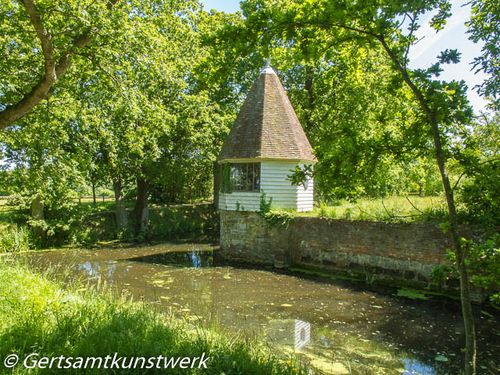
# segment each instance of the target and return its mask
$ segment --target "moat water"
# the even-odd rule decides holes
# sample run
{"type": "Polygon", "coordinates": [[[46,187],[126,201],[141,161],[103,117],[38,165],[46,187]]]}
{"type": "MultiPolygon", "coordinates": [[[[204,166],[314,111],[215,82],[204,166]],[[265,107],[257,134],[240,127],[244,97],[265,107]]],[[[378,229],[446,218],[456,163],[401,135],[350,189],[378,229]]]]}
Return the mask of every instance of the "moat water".
{"type": "MultiPolygon", "coordinates": [[[[367,286],[338,281],[317,280],[286,273],[237,267],[218,262],[215,247],[199,244],[164,244],[152,246],[115,248],[92,250],[59,250],[28,254],[28,262],[40,270],[50,269],[64,281],[71,282],[76,278],[92,284],[106,285],[117,291],[151,303],[159,310],[196,320],[205,325],[216,325],[229,332],[240,333],[263,340],[279,355],[298,355],[313,368],[328,374],[458,374],[462,366],[463,327],[458,302],[441,298],[425,301],[418,301],[397,297],[394,290],[371,290],[367,286]]],[[[480,374],[500,374],[500,317],[495,312],[477,307],[476,314],[480,374]]]]}

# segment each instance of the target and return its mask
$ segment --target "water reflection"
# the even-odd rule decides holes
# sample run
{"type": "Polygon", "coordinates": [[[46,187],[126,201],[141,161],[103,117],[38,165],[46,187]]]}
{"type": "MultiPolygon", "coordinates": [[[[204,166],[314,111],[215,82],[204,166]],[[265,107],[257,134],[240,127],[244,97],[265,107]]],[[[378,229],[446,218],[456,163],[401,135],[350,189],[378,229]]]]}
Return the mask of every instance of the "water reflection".
{"type": "Polygon", "coordinates": [[[408,358],[404,358],[403,361],[405,370],[404,375],[432,375],[436,373],[435,369],[431,366],[422,363],[413,359],[408,358]]]}
{"type": "Polygon", "coordinates": [[[214,266],[214,256],[213,251],[200,250],[196,249],[186,252],[169,252],[149,255],[128,259],[131,261],[143,262],[148,263],[152,263],[175,266],[184,267],[202,268],[214,266]]]}
{"type": "Polygon", "coordinates": [[[311,330],[311,324],[300,320],[295,320],[294,335],[295,336],[294,345],[295,350],[299,350],[307,345],[311,340],[310,334],[311,330]]]}
{"type": "Polygon", "coordinates": [[[101,269],[104,268],[105,275],[108,280],[113,281],[113,274],[116,270],[116,266],[115,261],[109,261],[104,263],[98,262],[85,261],[77,266],[78,270],[83,271],[90,278],[98,278],[103,276],[101,269]]]}
{"type": "Polygon", "coordinates": [[[266,339],[271,342],[290,347],[297,351],[307,346],[311,340],[311,324],[301,320],[286,319],[282,320],[273,320],[269,322],[266,328],[266,339]]]}
{"type": "MultiPolygon", "coordinates": [[[[65,269],[72,268],[76,277],[84,276],[91,282],[101,279],[109,285],[113,285],[120,291],[125,290],[135,298],[156,302],[159,309],[189,316],[204,324],[216,323],[229,330],[244,331],[249,335],[263,338],[280,353],[294,353],[324,373],[347,373],[360,374],[383,373],[426,374],[457,373],[461,366],[462,326],[458,304],[451,305],[408,301],[342,284],[329,284],[261,270],[253,270],[222,266],[214,261],[214,249],[209,246],[184,244],[114,250],[49,252],[31,255],[30,261],[37,267],[46,268],[51,264],[58,264],[65,269]],[[445,354],[454,361],[438,363],[435,359],[438,354],[445,354]]],[[[493,373],[498,361],[495,355],[500,349],[497,317],[487,317],[478,321],[478,343],[482,357],[479,362],[486,368],[485,373],[493,373]]]]}

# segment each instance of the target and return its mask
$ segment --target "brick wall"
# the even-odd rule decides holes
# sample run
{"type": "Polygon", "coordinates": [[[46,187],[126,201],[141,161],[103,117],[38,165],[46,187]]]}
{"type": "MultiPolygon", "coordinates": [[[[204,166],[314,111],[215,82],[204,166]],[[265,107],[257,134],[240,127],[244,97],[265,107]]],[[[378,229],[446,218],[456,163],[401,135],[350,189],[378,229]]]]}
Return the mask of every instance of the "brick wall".
{"type": "Polygon", "coordinates": [[[287,227],[271,226],[256,213],[250,212],[237,212],[221,211],[221,256],[227,260],[275,266],[297,266],[381,278],[401,278],[426,283],[430,278],[433,267],[446,261],[446,248],[450,247],[449,240],[435,224],[420,223],[404,224],[392,224],[376,222],[333,220],[321,218],[305,217],[295,218],[287,227]]]}

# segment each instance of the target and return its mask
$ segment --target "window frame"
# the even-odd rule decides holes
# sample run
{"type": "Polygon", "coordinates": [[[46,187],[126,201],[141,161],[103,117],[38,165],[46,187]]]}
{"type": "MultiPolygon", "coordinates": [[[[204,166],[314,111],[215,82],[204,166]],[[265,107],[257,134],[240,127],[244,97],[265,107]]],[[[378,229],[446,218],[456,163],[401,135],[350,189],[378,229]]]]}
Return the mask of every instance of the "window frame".
{"type": "Polygon", "coordinates": [[[225,193],[242,192],[248,192],[252,193],[261,191],[261,163],[255,162],[250,162],[246,163],[225,163],[222,167],[222,177],[221,192],[225,193]]]}

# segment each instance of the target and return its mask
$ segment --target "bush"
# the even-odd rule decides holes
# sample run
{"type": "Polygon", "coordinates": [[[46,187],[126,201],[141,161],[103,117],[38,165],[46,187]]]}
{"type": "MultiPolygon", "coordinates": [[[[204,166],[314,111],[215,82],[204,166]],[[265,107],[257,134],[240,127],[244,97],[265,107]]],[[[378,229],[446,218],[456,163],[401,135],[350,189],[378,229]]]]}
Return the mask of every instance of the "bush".
{"type": "Polygon", "coordinates": [[[478,242],[469,241],[463,245],[469,247],[469,256],[468,260],[470,279],[473,284],[484,289],[490,293],[490,301],[495,305],[500,306],[500,234],[497,233],[482,241],[478,242]]]}
{"type": "Polygon", "coordinates": [[[182,205],[167,207],[152,207],[150,210],[150,221],[147,235],[147,239],[159,241],[184,239],[197,240],[214,240],[218,238],[218,231],[219,221],[218,214],[211,204],[198,204],[196,205],[182,205]]]}

